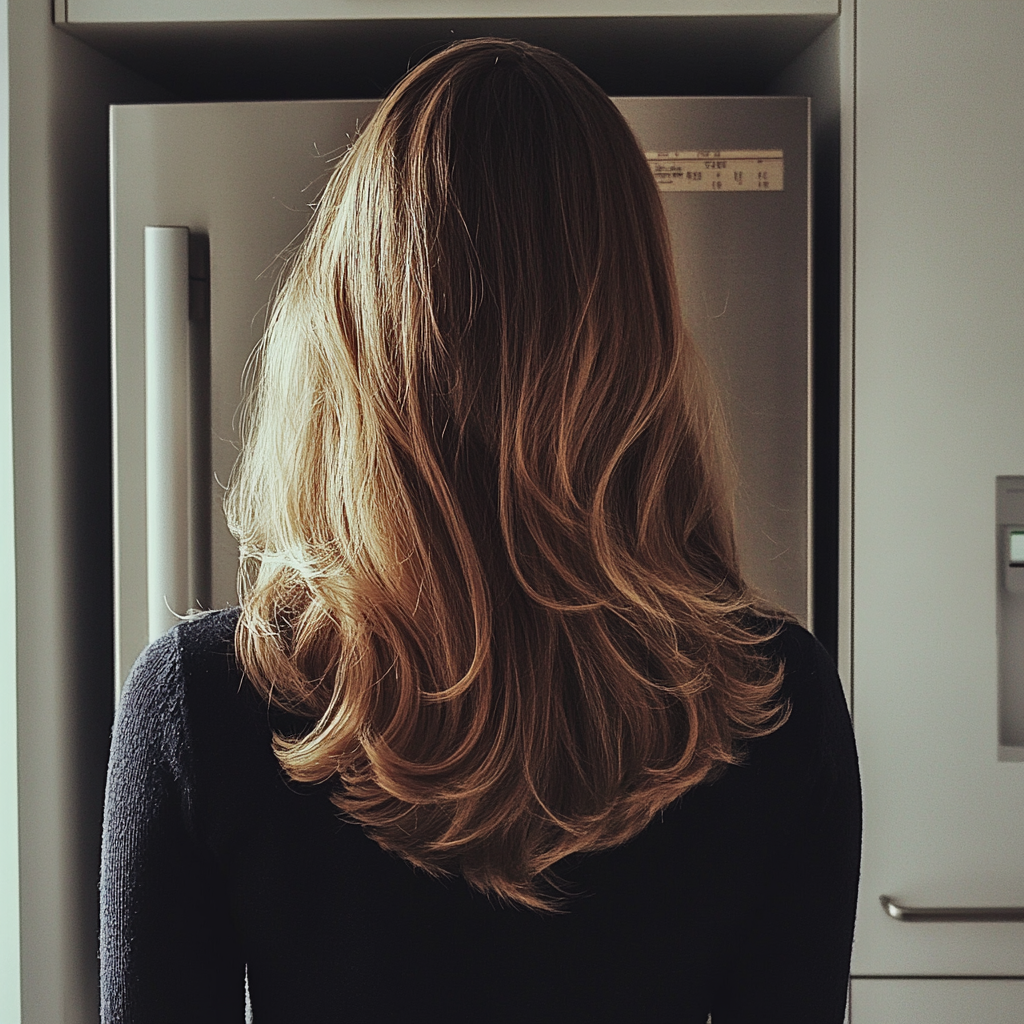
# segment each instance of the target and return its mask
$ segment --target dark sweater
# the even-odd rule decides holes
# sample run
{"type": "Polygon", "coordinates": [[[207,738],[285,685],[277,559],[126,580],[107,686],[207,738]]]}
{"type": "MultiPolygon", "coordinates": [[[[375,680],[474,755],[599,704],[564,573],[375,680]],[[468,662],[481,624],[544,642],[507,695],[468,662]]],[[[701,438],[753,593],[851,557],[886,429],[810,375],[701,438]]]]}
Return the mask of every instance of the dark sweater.
{"type": "Polygon", "coordinates": [[[246,968],[255,1024],[345,1022],[572,1024],[578,1022],[704,1024],[710,1012],[715,1024],[838,1024],[843,1020],[858,886],[861,833],[860,781],[850,717],[834,667],[820,645],[800,627],[788,626],[774,643],[787,665],[783,694],[793,698],[792,717],[777,733],[749,742],[749,762],[684,795],[630,842],[610,851],[562,860],[555,872],[579,893],[562,917],[498,907],[457,878],[439,882],[380,849],[359,827],[341,822],[324,787],[298,786],[284,778],[271,752],[271,716],[233,662],[234,609],[183,623],[145,650],[133,669],[114,724],[104,826],[101,895],[101,977],[103,1021],[146,1024],[244,1021],[246,968]]]}

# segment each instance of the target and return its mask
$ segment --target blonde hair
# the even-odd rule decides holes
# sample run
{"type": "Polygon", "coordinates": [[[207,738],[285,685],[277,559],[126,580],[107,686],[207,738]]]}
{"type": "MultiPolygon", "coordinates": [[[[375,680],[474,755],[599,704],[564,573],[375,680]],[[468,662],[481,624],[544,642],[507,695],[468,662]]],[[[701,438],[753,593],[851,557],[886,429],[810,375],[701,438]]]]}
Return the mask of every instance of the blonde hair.
{"type": "Polygon", "coordinates": [[[477,890],[543,911],[560,907],[539,885],[566,855],[617,846],[641,830],[659,809],[744,757],[739,741],[778,729],[789,710],[772,705],[783,678],[763,643],[781,627],[740,576],[734,540],[731,473],[707,371],[679,315],[668,231],[656,185],[630,128],[605,94],[563,57],[522,42],[480,39],[455,44],[413,69],[387,97],[334,172],[273,308],[245,421],[244,443],[225,505],[242,557],[236,652],[249,679],[268,700],[309,722],[301,735],[275,735],[275,755],[292,780],[333,783],[333,802],[381,845],[435,876],[459,873],[477,890]]]}

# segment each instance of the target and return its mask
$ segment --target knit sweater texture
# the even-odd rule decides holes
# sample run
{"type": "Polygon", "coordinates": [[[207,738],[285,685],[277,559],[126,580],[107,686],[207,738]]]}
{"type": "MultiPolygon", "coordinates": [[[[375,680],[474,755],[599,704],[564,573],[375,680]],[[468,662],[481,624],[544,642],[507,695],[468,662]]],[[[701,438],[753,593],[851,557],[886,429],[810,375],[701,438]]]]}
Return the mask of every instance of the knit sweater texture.
{"type": "Polygon", "coordinates": [[[248,986],[253,1024],[336,1024],[365,1021],[410,1024],[601,1024],[736,1024],[842,1024],[852,948],[861,848],[861,790],[853,731],[841,685],[827,653],[806,630],[791,624],[770,644],[787,665],[782,696],[792,698],[792,717],[775,733],[748,742],[747,762],[688,792],[654,818],[636,838],[614,849],[562,860],[554,871],[577,894],[560,917],[498,905],[457,878],[437,881],[381,848],[359,827],[341,820],[326,787],[288,781],[271,751],[272,728],[282,724],[240,672],[232,651],[237,608],[185,621],[147,648],[134,666],[116,712],[107,785],[101,880],[101,1016],[106,1024],[243,1024],[248,986]]]}

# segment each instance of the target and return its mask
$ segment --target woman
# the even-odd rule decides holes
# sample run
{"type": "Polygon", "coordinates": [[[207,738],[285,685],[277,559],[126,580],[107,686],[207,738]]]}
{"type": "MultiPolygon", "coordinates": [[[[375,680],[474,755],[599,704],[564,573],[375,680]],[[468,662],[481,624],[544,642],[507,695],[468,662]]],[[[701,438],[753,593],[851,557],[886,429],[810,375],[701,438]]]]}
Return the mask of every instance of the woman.
{"type": "Polygon", "coordinates": [[[192,619],[149,647],[134,668],[117,715],[109,776],[103,854],[102,986],[107,1021],[240,1021],[246,974],[256,1022],[510,1021],[839,1022],[844,1015],[859,867],[860,791],[852,728],[833,665],[810,635],[750,591],[736,562],[729,469],[707,373],[679,316],[666,224],[653,178],[630,130],[606,95],[562,57],[523,43],[484,39],[458,43],[412,70],[384,102],[333,175],[280,292],[260,355],[242,452],[226,505],[242,553],[241,608],[192,619]]]}

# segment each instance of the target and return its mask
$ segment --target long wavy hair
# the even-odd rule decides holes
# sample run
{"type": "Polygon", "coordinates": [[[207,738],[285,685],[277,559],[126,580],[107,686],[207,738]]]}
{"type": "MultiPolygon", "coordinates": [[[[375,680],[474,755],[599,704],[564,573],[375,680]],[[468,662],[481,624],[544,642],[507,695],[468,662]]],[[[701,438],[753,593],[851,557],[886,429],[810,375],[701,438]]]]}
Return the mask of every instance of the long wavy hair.
{"type": "Polygon", "coordinates": [[[523,42],[481,38],[452,45],[414,68],[385,99],[333,173],[276,298],[244,412],[243,445],[225,504],[241,555],[237,656],[249,680],[268,701],[306,722],[304,728],[274,735],[275,756],[292,780],[331,783],[334,804],[385,848],[433,875],[461,874],[470,885],[503,901],[551,911],[563,905],[541,886],[566,855],[621,845],[678,796],[744,759],[745,740],[778,729],[790,711],[775,701],[783,672],[764,647],[783,615],[763,604],[741,576],[734,539],[733,476],[706,367],[680,317],[667,224],[653,177],[631,130],[608,97],[565,58],[523,42]]]}

